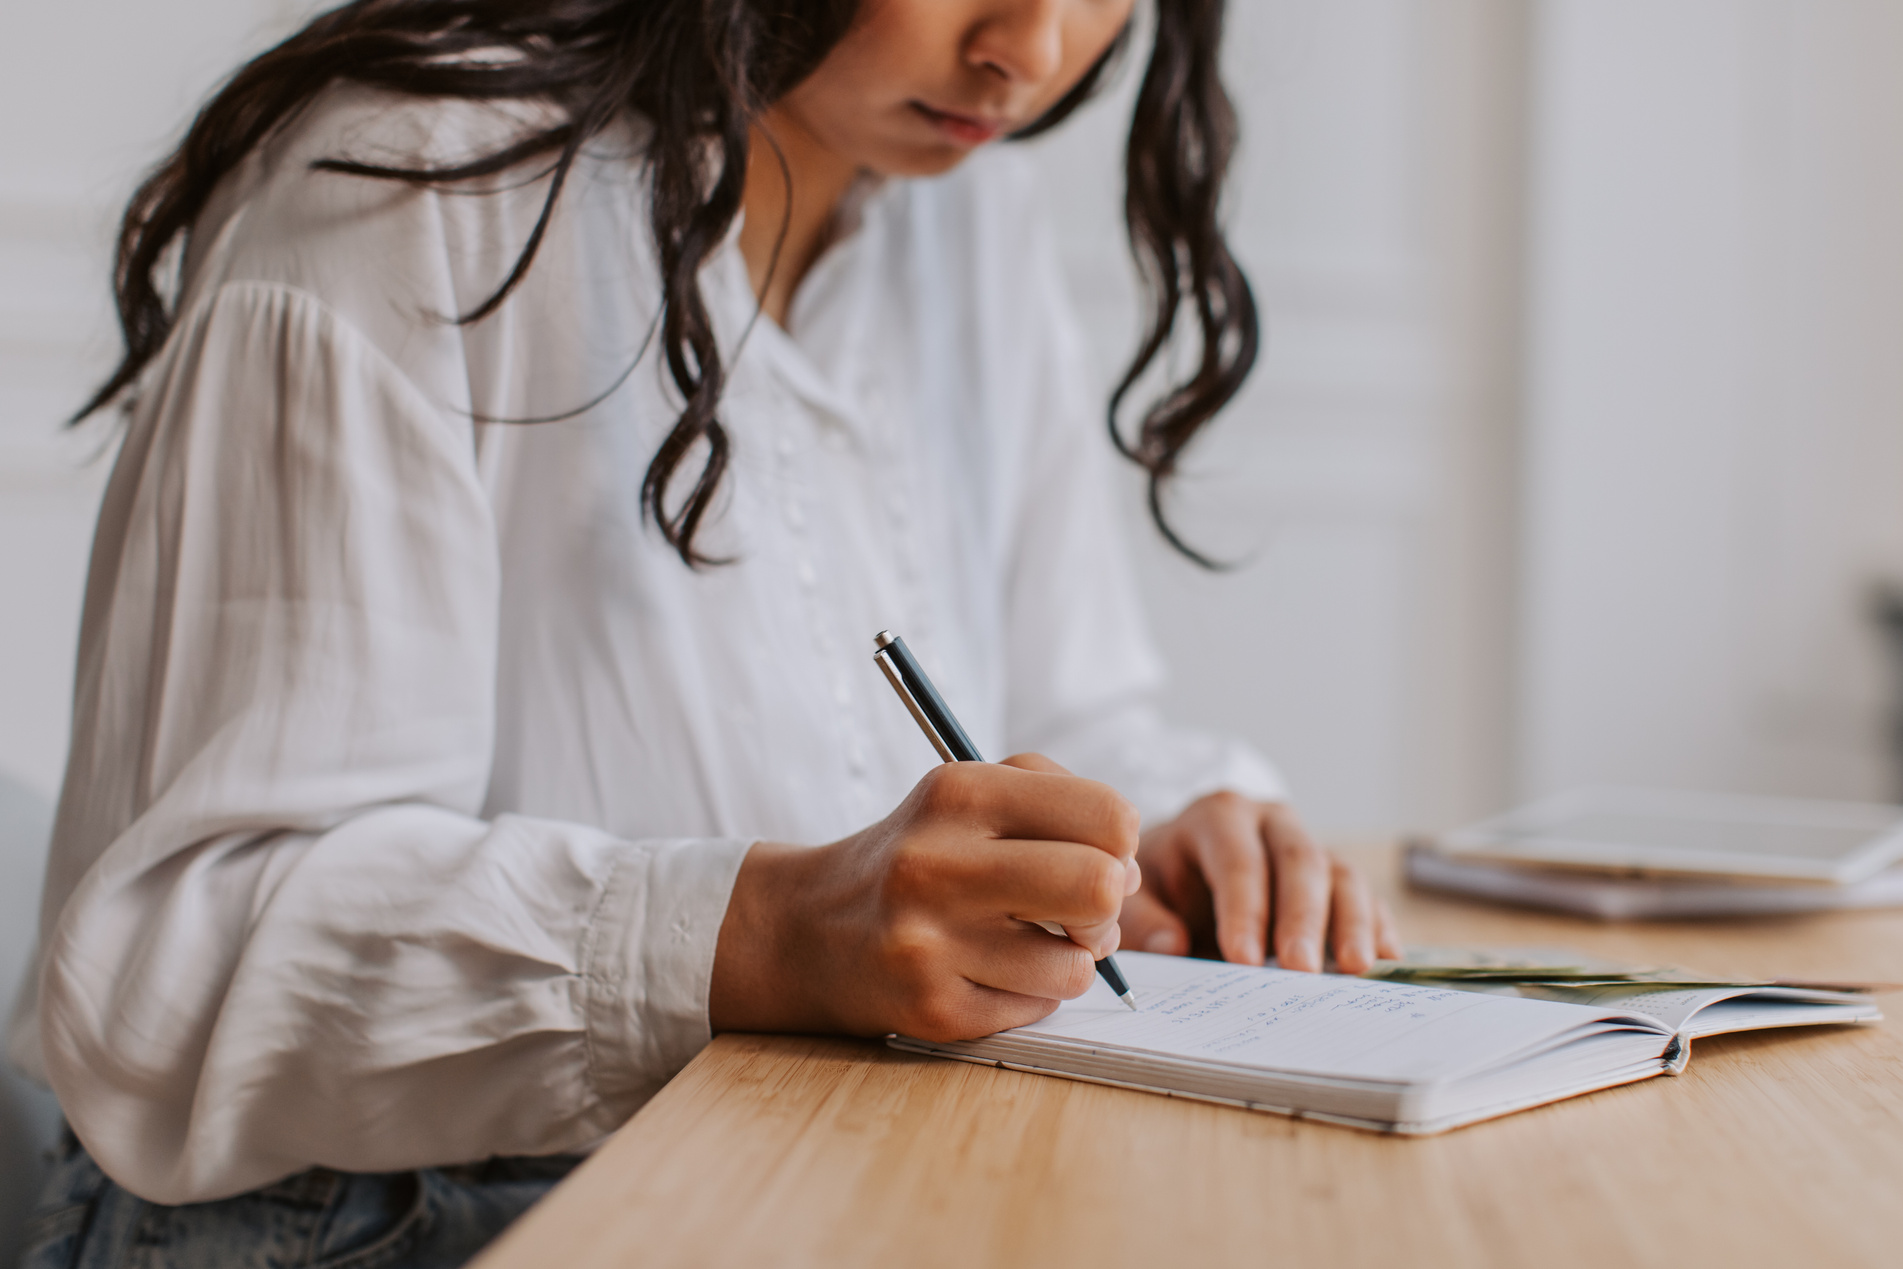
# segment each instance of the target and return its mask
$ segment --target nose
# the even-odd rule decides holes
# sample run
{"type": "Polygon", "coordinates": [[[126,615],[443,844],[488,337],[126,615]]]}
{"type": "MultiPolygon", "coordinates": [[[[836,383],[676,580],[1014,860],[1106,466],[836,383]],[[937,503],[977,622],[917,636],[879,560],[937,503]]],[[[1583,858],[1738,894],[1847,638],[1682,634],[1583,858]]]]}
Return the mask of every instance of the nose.
{"type": "Polygon", "coordinates": [[[1063,65],[1063,8],[1067,0],[1002,0],[974,29],[966,45],[966,61],[1008,81],[1037,86],[1059,73],[1063,65]]]}

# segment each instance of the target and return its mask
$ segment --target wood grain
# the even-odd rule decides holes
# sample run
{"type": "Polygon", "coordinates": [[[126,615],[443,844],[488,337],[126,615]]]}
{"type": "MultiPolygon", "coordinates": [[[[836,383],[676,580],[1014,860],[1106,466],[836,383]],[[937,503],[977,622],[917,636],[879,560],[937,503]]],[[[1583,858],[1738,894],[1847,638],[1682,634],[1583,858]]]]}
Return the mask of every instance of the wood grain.
{"type": "MultiPolygon", "coordinates": [[[[1139,1093],[893,1053],[873,1043],[798,1037],[724,1036],[478,1262],[480,1268],[739,1265],[977,1267],[1240,1265],[1343,1266],[1903,1266],[1903,1040],[1894,1023],[1760,1033],[1699,1041],[1688,1073],[1590,1095],[1427,1139],[1401,1139],[1139,1093]]],[[[1369,851],[1414,943],[1553,945],[1729,975],[1893,979],[1903,972],[1903,912],[1837,914],[1768,920],[1609,926],[1398,892],[1390,851],[1369,851]]]]}

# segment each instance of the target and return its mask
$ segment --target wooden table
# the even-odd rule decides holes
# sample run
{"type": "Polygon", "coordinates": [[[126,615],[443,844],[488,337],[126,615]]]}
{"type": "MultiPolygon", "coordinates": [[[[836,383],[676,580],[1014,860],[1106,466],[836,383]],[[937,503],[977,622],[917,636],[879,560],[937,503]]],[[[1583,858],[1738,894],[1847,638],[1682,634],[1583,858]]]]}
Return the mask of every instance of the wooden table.
{"type": "MultiPolygon", "coordinates": [[[[1699,1041],[1687,1073],[1593,1094],[1430,1138],[1400,1138],[1050,1078],[897,1054],[873,1043],[789,1037],[723,1036],[478,1263],[480,1269],[633,1266],[882,1266],[886,1269],[1231,1266],[1706,1266],[1903,1266],[1903,1030],[1895,1020],[1878,1026],[1759,1033],[1699,1041]]],[[[1413,943],[1565,945],[1637,963],[1673,963],[1725,975],[1871,979],[1903,976],[1903,912],[1621,926],[1511,911],[1400,890],[1388,852],[1369,852],[1413,943]]]]}

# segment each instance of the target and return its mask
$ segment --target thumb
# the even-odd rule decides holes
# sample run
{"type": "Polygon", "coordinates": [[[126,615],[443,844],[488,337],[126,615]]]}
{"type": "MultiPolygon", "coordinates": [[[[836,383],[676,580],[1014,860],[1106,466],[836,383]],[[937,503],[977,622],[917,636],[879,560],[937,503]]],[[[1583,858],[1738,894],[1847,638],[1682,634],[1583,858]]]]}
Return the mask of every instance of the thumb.
{"type": "Polygon", "coordinates": [[[1120,918],[1121,946],[1127,949],[1175,955],[1186,954],[1190,947],[1190,937],[1186,926],[1180,918],[1147,890],[1140,890],[1125,899],[1120,918]]]}

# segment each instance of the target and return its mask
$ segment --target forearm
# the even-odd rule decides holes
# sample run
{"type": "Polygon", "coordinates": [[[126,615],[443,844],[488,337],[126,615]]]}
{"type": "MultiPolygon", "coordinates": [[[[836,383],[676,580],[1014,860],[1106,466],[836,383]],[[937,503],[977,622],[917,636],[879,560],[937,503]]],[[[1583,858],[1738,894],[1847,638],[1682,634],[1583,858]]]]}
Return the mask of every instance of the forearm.
{"type": "Polygon", "coordinates": [[[812,928],[822,882],[833,847],[801,847],[761,841],[752,845],[740,867],[718,935],[709,1000],[709,1018],[713,1031],[802,1032],[837,1030],[836,1021],[816,983],[825,977],[819,959],[817,931],[812,928]]]}

